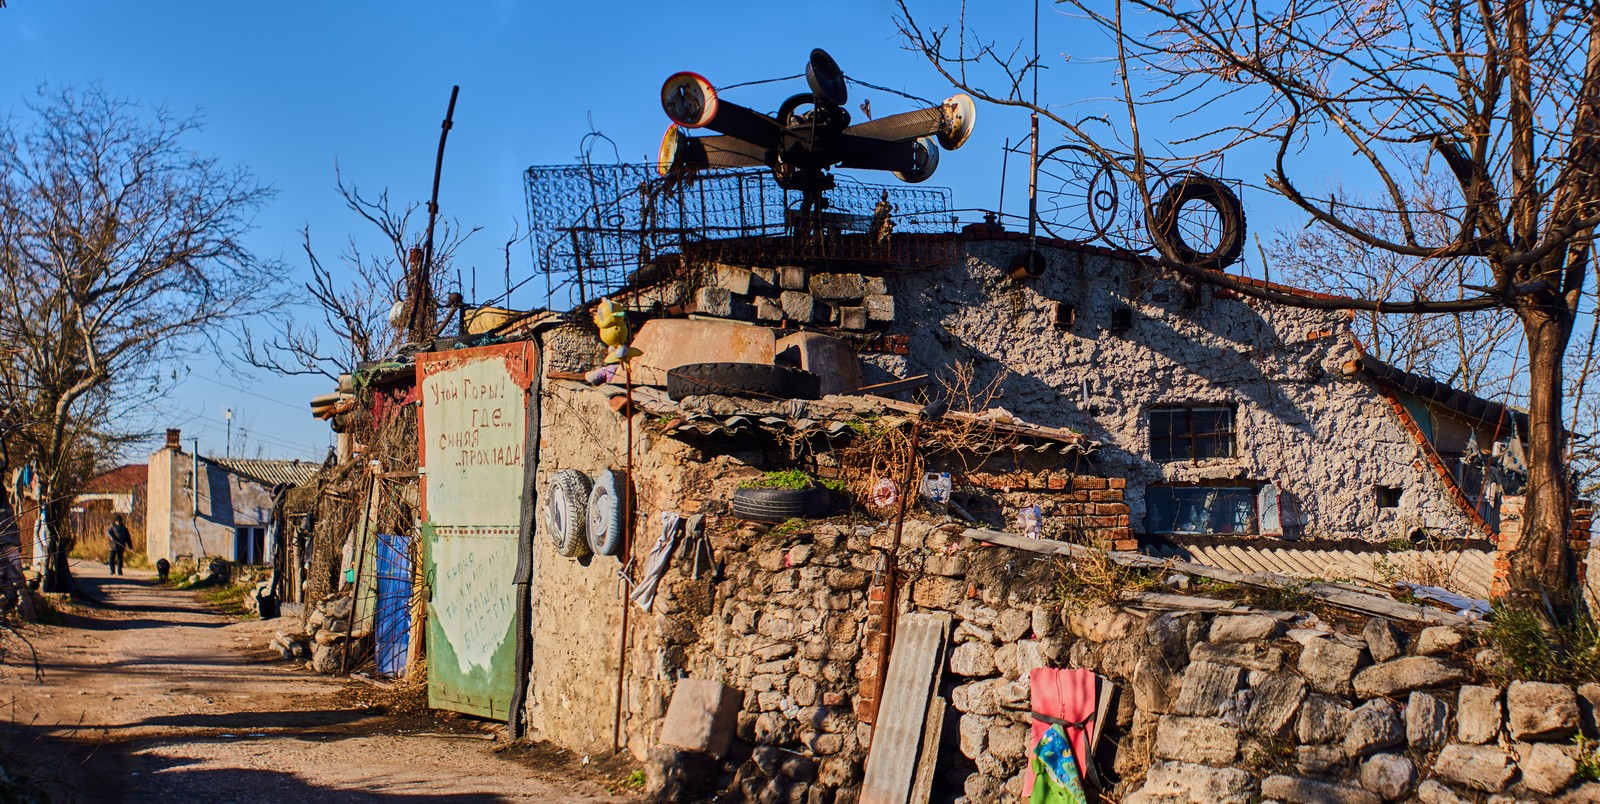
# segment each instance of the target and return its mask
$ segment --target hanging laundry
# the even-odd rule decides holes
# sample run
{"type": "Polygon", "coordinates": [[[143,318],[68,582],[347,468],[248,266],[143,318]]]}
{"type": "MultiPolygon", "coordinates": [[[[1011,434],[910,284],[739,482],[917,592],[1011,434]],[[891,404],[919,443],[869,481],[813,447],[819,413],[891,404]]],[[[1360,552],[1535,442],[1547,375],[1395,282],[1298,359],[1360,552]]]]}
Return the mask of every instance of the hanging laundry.
{"type": "Polygon", "coordinates": [[[1031,767],[1035,780],[1030,799],[1031,804],[1088,804],[1071,743],[1060,725],[1052,725],[1045,733],[1032,752],[1031,767]]]}

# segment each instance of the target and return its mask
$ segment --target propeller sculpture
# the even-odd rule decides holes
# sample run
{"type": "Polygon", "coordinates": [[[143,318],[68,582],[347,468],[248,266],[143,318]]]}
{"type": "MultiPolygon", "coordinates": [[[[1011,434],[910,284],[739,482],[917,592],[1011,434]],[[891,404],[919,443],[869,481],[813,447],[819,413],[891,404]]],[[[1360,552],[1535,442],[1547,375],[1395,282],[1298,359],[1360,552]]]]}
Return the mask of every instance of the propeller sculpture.
{"type": "Polygon", "coordinates": [[[938,164],[940,148],[956,150],[970,138],[975,118],[975,106],[969,95],[957,94],[938,105],[851,125],[850,114],[843,108],[849,97],[844,75],[832,57],[820,49],[813,49],[805,72],[810,91],[786,99],[773,117],[721,99],[711,82],[693,71],[673,74],[662,87],[662,106],[673,123],[666,132],[660,149],[659,170],[663,175],[709,168],[769,167],[779,187],[802,192],[802,210],[819,212],[827,206],[821,194],[835,186],[829,171],[835,167],[892,171],[902,181],[918,183],[932,176],[938,164]],[[692,137],[684,129],[708,128],[717,135],[692,137]]]}

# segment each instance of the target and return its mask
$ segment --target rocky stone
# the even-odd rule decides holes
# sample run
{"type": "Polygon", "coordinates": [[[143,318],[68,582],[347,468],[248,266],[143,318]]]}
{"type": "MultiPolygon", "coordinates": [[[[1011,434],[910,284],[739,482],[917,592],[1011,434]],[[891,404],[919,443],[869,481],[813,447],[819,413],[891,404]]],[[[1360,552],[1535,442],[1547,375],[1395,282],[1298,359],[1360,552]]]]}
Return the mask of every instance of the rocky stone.
{"type": "Polygon", "coordinates": [[[1331,773],[1348,759],[1341,745],[1333,744],[1329,745],[1297,745],[1294,750],[1295,764],[1301,773],[1313,775],[1326,775],[1331,773]]]}
{"type": "Polygon", "coordinates": [[[1139,661],[1146,656],[1147,648],[1144,642],[1136,637],[1131,637],[1102,644],[1098,647],[1096,662],[1102,674],[1117,678],[1130,678],[1139,661]]]}
{"type": "Polygon", "coordinates": [[[1158,721],[1154,750],[1157,758],[1216,765],[1225,765],[1234,761],[1239,751],[1239,734],[1236,728],[1216,719],[1192,717],[1164,716],[1158,721]]]}
{"type": "Polygon", "coordinates": [[[1465,685],[1459,690],[1457,712],[1457,739],[1467,744],[1482,744],[1495,738],[1500,732],[1503,717],[1500,698],[1501,690],[1496,687],[1465,685]]]}
{"type": "Polygon", "coordinates": [[[1214,663],[1231,664],[1249,669],[1271,672],[1281,669],[1283,662],[1283,650],[1268,643],[1218,643],[1202,642],[1195,645],[1190,654],[1191,661],[1205,661],[1214,663]]]}
{"type": "Polygon", "coordinates": [[[1361,786],[1388,801],[1398,800],[1407,794],[1416,779],[1416,769],[1412,761],[1404,755],[1394,754],[1377,754],[1367,759],[1361,766],[1360,778],[1361,786]]]}
{"type": "Polygon", "coordinates": [[[1235,768],[1217,768],[1182,762],[1155,762],[1149,769],[1142,787],[1122,798],[1124,804],[1244,804],[1252,799],[1250,791],[1252,780],[1248,772],[1235,768]]]}
{"type": "Polygon", "coordinates": [[[1069,627],[1073,635],[1097,643],[1102,643],[1128,636],[1133,630],[1138,621],[1135,616],[1124,610],[1106,605],[1101,605],[1088,608],[1070,615],[1069,627]]]}
{"type": "Polygon", "coordinates": [[[1591,738],[1600,737],[1600,683],[1585,683],[1577,687],[1577,691],[1580,714],[1580,722],[1582,733],[1591,738]]]}
{"type": "Polygon", "coordinates": [[[1146,625],[1146,639],[1156,654],[1155,658],[1160,661],[1170,670],[1176,672],[1180,671],[1188,664],[1190,647],[1187,616],[1174,613],[1163,613],[1150,619],[1146,625]]]}
{"type": "Polygon", "coordinates": [[[969,621],[962,621],[955,629],[952,634],[951,641],[958,644],[963,642],[972,641],[986,642],[991,644],[996,642],[993,630],[976,625],[969,621]]]}
{"type": "Polygon", "coordinates": [[[1416,691],[1411,693],[1405,711],[1406,740],[1414,748],[1425,752],[1434,750],[1442,746],[1448,738],[1448,724],[1449,710],[1447,705],[1435,695],[1426,692],[1416,691]]]}
{"type": "Polygon", "coordinates": [[[816,274],[809,277],[809,292],[815,297],[830,301],[861,299],[865,295],[864,278],[858,274],[816,274]]]}
{"type": "Polygon", "coordinates": [[[1405,735],[1398,705],[1387,699],[1374,699],[1353,710],[1348,720],[1346,734],[1343,744],[1348,755],[1358,757],[1382,749],[1404,744],[1405,735]]]}
{"type": "Polygon", "coordinates": [[[1577,770],[1575,759],[1565,747],[1543,743],[1522,747],[1522,755],[1519,767],[1523,784],[1531,790],[1544,795],[1553,795],[1564,789],[1571,781],[1577,770]]]}
{"type": "Polygon", "coordinates": [[[315,672],[325,674],[334,674],[340,672],[344,653],[342,646],[324,644],[319,641],[312,648],[310,663],[310,668],[315,672]]]}
{"type": "Polygon", "coordinates": [[[1138,710],[1155,714],[1167,714],[1171,712],[1173,704],[1173,698],[1180,693],[1179,679],[1167,669],[1164,662],[1145,656],[1136,666],[1134,673],[1130,680],[1135,705],[1138,710]]]}
{"type": "Polygon", "coordinates": [[[1059,631],[1061,623],[1059,611],[1053,607],[1037,606],[1031,610],[1031,628],[1034,635],[1042,639],[1052,637],[1059,631]]]}
{"type": "Polygon", "coordinates": [[[1415,642],[1413,649],[1416,655],[1447,655],[1452,654],[1460,650],[1464,643],[1464,637],[1459,631],[1449,626],[1432,626],[1422,630],[1415,642]]]}
{"type": "Polygon", "coordinates": [[[1354,677],[1353,686],[1355,693],[1362,698],[1391,697],[1419,689],[1438,687],[1459,682],[1466,678],[1466,674],[1462,669],[1433,657],[1413,656],[1398,659],[1364,669],[1354,677]]]}
{"type": "Polygon", "coordinates": [[[1225,643],[1236,642],[1253,642],[1275,638],[1281,633],[1282,625],[1277,619],[1264,615],[1224,615],[1218,617],[1212,622],[1208,637],[1209,641],[1225,643]]]}
{"type": "Polygon", "coordinates": [[[1243,670],[1239,667],[1200,661],[1191,663],[1185,672],[1181,689],[1173,708],[1174,714],[1191,716],[1212,717],[1220,714],[1222,707],[1231,700],[1243,676],[1243,670]]]}
{"type": "Polygon", "coordinates": [[[1132,721],[1125,734],[1118,744],[1113,763],[1113,770],[1120,776],[1129,778],[1146,772],[1149,768],[1156,728],[1160,717],[1136,708],[1132,721]]]}
{"type": "Polygon", "coordinates": [[[1348,696],[1352,693],[1351,679],[1366,658],[1361,650],[1347,646],[1331,639],[1313,639],[1307,641],[1303,648],[1298,664],[1299,671],[1313,689],[1327,694],[1348,696]]]}
{"type": "Polygon", "coordinates": [[[828,757],[819,763],[816,781],[823,786],[837,788],[853,786],[859,782],[859,765],[854,758],[844,756],[828,757]]]}
{"type": "Polygon", "coordinates": [[[951,655],[950,662],[950,671],[957,676],[976,677],[994,675],[997,669],[994,658],[994,647],[985,643],[967,642],[956,646],[951,655]]]}
{"type": "Polygon", "coordinates": [[[1251,672],[1248,686],[1254,693],[1248,712],[1243,721],[1244,728],[1251,733],[1267,738],[1278,739],[1286,736],[1293,725],[1307,691],[1304,681],[1296,675],[1289,673],[1267,673],[1251,672]]]}
{"type": "Polygon", "coordinates": [[[1358,788],[1318,781],[1301,777],[1274,775],[1262,780],[1261,795],[1265,798],[1295,804],[1382,804],[1382,800],[1372,793],[1358,788]]]}
{"type": "Polygon", "coordinates": [[[836,308],[837,322],[842,329],[853,331],[865,330],[869,322],[867,311],[864,307],[856,306],[840,306],[836,308]]]}
{"type": "Polygon", "coordinates": [[[1386,662],[1399,656],[1403,653],[1407,635],[1393,624],[1390,620],[1380,617],[1373,617],[1363,631],[1363,637],[1373,660],[1380,663],[1386,662]]]}
{"type": "Polygon", "coordinates": [[[1506,709],[1508,729],[1513,740],[1565,740],[1578,731],[1579,715],[1577,697],[1572,688],[1565,685],[1539,682],[1512,682],[1506,690],[1506,709]]]}
{"type": "Polygon", "coordinates": [[[1002,643],[1013,642],[1019,640],[1028,635],[1032,628],[1033,617],[1030,611],[1019,609],[1006,609],[1000,613],[999,617],[994,627],[995,636],[1002,643]]]}
{"type": "Polygon", "coordinates": [[[1020,765],[1027,752],[1027,746],[1029,734],[1029,726],[1004,722],[999,722],[989,728],[987,739],[988,751],[1003,762],[1020,765]]]}
{"type": "Polygon", "coordinates": [[[1416,800],[1422,804],[1472,804],[1458,795],[1453,790],[1437,781],[1431,779],[1422,782],[1417,791],[1416,800]]]}
{"type": "Polygon", "coordinates": [[[862,305],[870,321],[884,323],[894,321],[896,316],[896,308],[894,296],[884,294],[869,294],[863,297],[862,305]]]}
{"type": "Polygon", "coordinates": [[[1439,754],[1434,764],[1434,775],[1449,782],[1482,791],[1493,793],[1503,790],[1516,772],[1516,768],[1507,752],[1494,746],[1452,744],[1445,747],[1439,754]]]}
{"type": "Polygon", "coordinates": [[[1587,782],[1569,791],[1557,800],[1562,804],[1600,804],[1600,782],[1587,782]]]}
{"type": "Polygon", "coordinates": [[[1353,709],[1340,700],[1319,695],[1311,695],[1306,700],[1296,727],[1296,736],[1299,742],[1305,744],[1315,744],[1342,741],[1346,735],[1346,726],[1353,709]]]}

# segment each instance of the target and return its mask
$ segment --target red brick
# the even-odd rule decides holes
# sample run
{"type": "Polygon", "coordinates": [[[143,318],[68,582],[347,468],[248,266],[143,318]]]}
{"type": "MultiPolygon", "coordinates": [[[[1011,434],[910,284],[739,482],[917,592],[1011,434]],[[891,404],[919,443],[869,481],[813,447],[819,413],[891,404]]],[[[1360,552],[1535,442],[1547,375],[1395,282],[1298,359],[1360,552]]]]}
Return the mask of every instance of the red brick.
{"type": "Polygon", "coordinates": [[[1119,502],[1123,499],[1123,495],[1120,491],[1107,489],[1105,490],[1094,490],[1089,493],[1089,500],[1097,502],[1119,502]]]}
{"type": "Polygon", "coordinates": [[[1056,475],[1052,475],[1047,478],[1046,484],[1048,489],[1054,491],[1058,491],[1065,490],[1068,485],[1066,478],[1056,475]]]}
{"type": "Polygon", "coordinates": [[[1109,478],[1108,483],[1109,487],[1115,489],[1123,489],[1126,485],[1126,478],[1109,478]]]}
{"type": "Polygon", "coordinates": [[[1090,490],[1102,490],[1108,488],[1109,484],[1106,478],[1102,478],[1081,476],[1074,477],[1073,486],[1075,490],[1087,489],[1090,490]]]}

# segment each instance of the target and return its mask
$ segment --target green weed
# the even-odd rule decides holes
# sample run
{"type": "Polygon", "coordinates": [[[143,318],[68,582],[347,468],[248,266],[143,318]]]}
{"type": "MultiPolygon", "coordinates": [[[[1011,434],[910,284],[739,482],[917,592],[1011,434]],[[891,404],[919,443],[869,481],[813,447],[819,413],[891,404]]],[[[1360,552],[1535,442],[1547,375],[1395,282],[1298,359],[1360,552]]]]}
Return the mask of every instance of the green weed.
{"type": "Polygon", "coordinates": [[[1573,684],[1600,681],[1600,628],[1590,614],[1582,613],[1572,623],[1549,627],[1533,609],[1496,604],[1492,614],[1491,624],[1485,635],[1486,640],[1506,658],[1512,679],[1573,684]]]}

